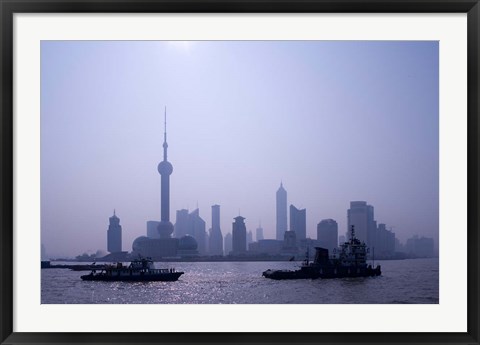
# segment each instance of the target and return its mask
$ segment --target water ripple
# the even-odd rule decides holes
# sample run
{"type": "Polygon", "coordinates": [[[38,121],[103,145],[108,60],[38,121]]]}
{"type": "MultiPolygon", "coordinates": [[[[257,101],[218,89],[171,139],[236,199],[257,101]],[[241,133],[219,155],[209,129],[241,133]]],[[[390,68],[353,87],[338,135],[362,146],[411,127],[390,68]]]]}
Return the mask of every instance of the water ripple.
{"type": "MultiPolygon", "coordinates": [[[[86,272],[76,272],[64,269],[42,269],[42,304],[49,304],[230,304],[285,304],[356,303],[371,304],[375,303],[394,304],[416,303],[421,304],[437,304],[439,299],[438,259],[418,259],[379,262],[382,266],[382,276],[371,278],[357,278],[277,281],[263,278],[260,274],[267,269],[295,269],[298,264],[289,262],[250,262],[168,263],[168,265],[186,273],[176,282],[103,282],[81,281],[80,276],[86,272]]],[[[156,263],[156,267],[162,267],[162,263],[156,263]]]]}

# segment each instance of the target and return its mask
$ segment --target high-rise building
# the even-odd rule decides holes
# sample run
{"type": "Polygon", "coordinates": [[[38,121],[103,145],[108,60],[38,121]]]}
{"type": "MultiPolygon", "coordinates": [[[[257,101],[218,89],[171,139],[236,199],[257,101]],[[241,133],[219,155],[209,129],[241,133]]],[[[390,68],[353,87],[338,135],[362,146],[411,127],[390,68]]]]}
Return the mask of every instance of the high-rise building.
{"type": "Polygon", "coordinates": [[[257,241],[259,242],[254,242],[249,245],[249,252],[265,255],[276,255],[280,254],[283,248],[284,241],[279,241],[275,239],[264,239],[262,240],[257,241]]]}
{"type": "Polygon", "coordinates": [[[290,205],[290,231],[295,231],[297,240],[302,240],[306,238],[306,209],[297,209],[294,205],[290,205]]]}
{"type": "Polygon", "coordinates": [[[318,223],[317,228],[317,240],[320,246],[329,250],[329,254],[333,254],[334,249],[337,249],[338,245],[338,225],[336,221],[332,219],[324,219],[318,223]]]}
{"type": "Polygon", "coordinates": [[[367,235],[367,245],[371,247],[375,247],[376,245],[377,231],[377,222],[374,217],[374,207],[370,205],[368,205],[367,210],[368,208],[369,220],[367,235]]]}
{"type": "Polygon", "coordinates": [[[350,204],[350,208],[347,212],[348,222],[348,229],[351,229],[351,226],[354,225],[355,233],[356,237],[361,241],[364,241],[370,249],[375,246],[376,234],[377,227],[376,222],[374,219],[374,207],[368,204],[364,201],[351,201],[350,204]]]}
{"type": "Polygon", "coordinates": [[[420,237],[420,239],[417,235],[408,239],[405,245],[406,253],[411,257],[432,257],[435,255],[434,250],[434,239],[432,238],[420,237]]]}
{"type": "Polygon", "coordinates": [[[244,222],[245,218],[241,216],[234,217],[235,222],[232,225],[232,254],[234,255],[245,254],[247,250],[247,237],[246,226],[244,222]]]}
{"type": "Polygon", "coordinates": [[[158,165],[158,171],[161,176],[161,221],[158,227],[158,231],[160,235],[160,238],[170,238],[174,230],[174,227],[169,218],[170,208],[169,198],[170,192],[169,178],[173,171],[173,167],[171,163],[167,159],[167,150],[168,146],[167,142],[166,125],[166,107],[165,110],[164,132],[163,155],[163,160],[158,165]]]}
{"type": "Polygon", "coordinates": [[[115,209],[113,216],[109,218],[109,226],[107,232],[107,250],[111,253],[122,252],[122,228],[120,225],[120,219],[116,216],[115,209]]]}
{"type": "Polygon", "coordinates": [[[377,226],[376,240],[376,244],[374,248],[372,248],[372,256],[373,254],[378,258],[392,258],[395,254],[395,234],[391,231],[387,229],[385,224],[381,223],[377,226]]]}
{"type": "Polygon", "coordinates": [[[252,231],[248,231],[247,234],[247,247],[248,249],[248,245],[253,242],[253,235],[252,231]]]}
{"type": "Polygon", "coordinates": [[[284,251],[288,251],[290,252],[295,251],[295,253],[298,249],[297,244],[297,236],[295,232],[293,231],[286,231],[284,235],[283,248],[284,251]]]}
{"type": "Polygon", "coordinates": [[[160,235],[158,231],[158,225],[161,223],[158,221],[148,221],[146,222],[147,226],[147,237],[149,238],[156,239],[160,238],[160,235]]]}
{"type": "Polygon", "coordinates": [[[224,249],[225,255],[227,255],[231,254],[232,250],[232,235],[231,233],[227,233],[224,238],[224,249]]]}
{"type": "Polygon", "coordinates": [[[190,235],[193,236],[193,233],[189,233],[188,226],[188,217],[189,213],[187,209],[176,210],[176,221],[174,227],[174,234],[176,238],[180,238],[186,235],[190,235]]]}
{"type": "Polygon", "coordinates": [[[283,186],[282,182],[279,188],[276,193],[276,240],[283,240],[285,231],[287,231],[287,193],[283,186]]]}
{"type": "Polygon", "coordinates": [[[198,251],[200,255],[205,255],[206,253],[207,237],[205,229],[206,229],[206,224],[204,220],[199,216],[199,208],[191,212],[188,216],[188,234],[194,237],[197,242],[198,246],[198,251]]]}
{"type": "Polygon", "coordinates": [[[260,226],[256,229],[256,241],[259,241],[264,239],[263,229],[260,224],[260,226]]]}
{"type": "Polygon", "coordinates": [[[209,253],[212,255],[223,255],[223,238],[222,233],[220,227],[220,205],[212,205],[212,226],[210,230],[209,239],[209,253]]]}

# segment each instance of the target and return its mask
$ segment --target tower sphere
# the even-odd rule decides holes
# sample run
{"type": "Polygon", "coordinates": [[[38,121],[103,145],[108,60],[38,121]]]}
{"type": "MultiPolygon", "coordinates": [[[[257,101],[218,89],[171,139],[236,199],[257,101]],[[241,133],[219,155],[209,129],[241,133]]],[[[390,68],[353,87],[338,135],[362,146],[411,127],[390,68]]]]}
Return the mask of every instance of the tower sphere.
{"type": "Polygon", "coordinates": [[[173,224],[169,221],[164,221],[162,220],[159,224],[157,228],[158,233],[159,231],[160,238],[170,238],[170,237],[174,230],[174,228],[173,224]]]}
{"type": "Polygon", "coordinates": [[[173,167],[171,163],[167,161],[161,161],[158,165],[158,171],[160,174],[161,175],[171,175],[173,171],[173,167]]]}

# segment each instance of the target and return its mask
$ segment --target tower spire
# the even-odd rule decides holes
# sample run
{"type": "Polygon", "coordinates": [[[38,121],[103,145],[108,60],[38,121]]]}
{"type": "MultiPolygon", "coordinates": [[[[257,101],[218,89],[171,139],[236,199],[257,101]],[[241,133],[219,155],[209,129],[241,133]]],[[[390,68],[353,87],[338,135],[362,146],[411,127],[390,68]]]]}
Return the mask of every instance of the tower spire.
{"type": "Polygon", "coordinates": [[[167,161],[167,150],[168,146],[167,141],[166,122],[166,107],[165,105],[164,122],[164,144],[163,142],[164,155],[163,160],[166,161],[167,161]]]}
{"type": "Polygon", "coordinates": [[[174,228],[169,218],[170,208],[170,203],[169,199],[170,191],[169,177],[173,171],[173,167],[171,163],[167,159],[167,150],[168,146],[167,142],[166,123],[166,107],[165,105],[164,118],[164,132],[163,155],[163,159],[158,165],[157,169],[161,177],[161,221],[157,228],[159,232],[161,238],[169,238],[173,232],[174,228]]]}

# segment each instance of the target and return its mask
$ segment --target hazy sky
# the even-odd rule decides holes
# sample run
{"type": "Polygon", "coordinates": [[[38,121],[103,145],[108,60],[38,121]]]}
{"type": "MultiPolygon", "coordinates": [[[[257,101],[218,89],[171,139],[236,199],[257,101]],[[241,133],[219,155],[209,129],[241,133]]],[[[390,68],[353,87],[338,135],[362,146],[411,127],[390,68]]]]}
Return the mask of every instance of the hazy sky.
{"type": "Polygon", "coordinates": [[[77,255],[87,251],[106,250],[108,220],[115,208],[123,229],[123,250],[131,251],[131,243],[137,237],[146,234],[146,221],[160,219],[160,177],[156,167],[162,159],[164,107],[167,105],[168,157],[174,169],[170,179],[171,222],[175,223],[175,211],[184,207],[192,211],[198,206],[202,217],[211,227],[211,205],[221,204],[221,228],[224,235],[232,230],[233,216],[244,215],[247,229],[254,232],[261,221],[266,239],[275,237],[275,194],[282,180],[288,195],[288,203],[307,210],[307,237],[316,238],[316,225],[321,219],[332,218],[339,223],[339,234],[346,232],[349,201],[363,200],[374,206],[376,221],[390,226],[402,242],[415,234],[438,238],[438,157],[439,153],[438,88],[438,42],[308,41],[215,41],[178,42],[144,41],[43,41],[41,45],[41,212],[42,240],[49,255],[77,255]]]}

